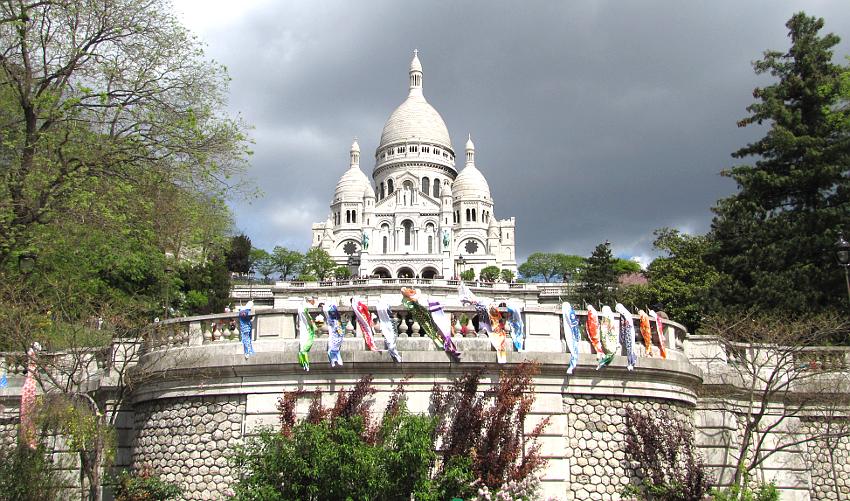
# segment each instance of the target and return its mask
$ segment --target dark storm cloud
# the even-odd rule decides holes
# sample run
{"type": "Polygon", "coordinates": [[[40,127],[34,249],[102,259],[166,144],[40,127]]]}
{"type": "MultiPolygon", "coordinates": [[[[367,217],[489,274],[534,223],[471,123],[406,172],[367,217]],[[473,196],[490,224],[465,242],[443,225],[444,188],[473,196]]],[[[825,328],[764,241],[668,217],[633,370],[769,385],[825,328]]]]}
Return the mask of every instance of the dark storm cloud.
{"type": "MultiPolygon", "coordinates": [[[[387,2],[337,2],[271,3],[232,23],[202,34],[214,58],[228,66],[232,77],[230,106],[254,125],[255,148],[250,174],[266,194],[260,199],[234,205],[238,225],[261,248],[283,245],[304,249],[310,244],[310,223],[324,220],[336,181],[346,168],[351,137],[358,135],[363,153],[362,168],[368,175],[384,121],[407,94],[407,71],[412,48],[420,48],[426,98],[444,117],[459,157],[468,131],[476,142],[477,165],[489,181],[498,217],[517,218],[517,255],[522,259],[534,251],[559,251],[588,255],[596,244],[609,238],[619,256],[651,255],[652,230],[666,225],[700,233],[709,228],[712,204],[735,188],[717,172],[733,164],[730,153],[758,135],[759,130],[737,129],[735,122],[746,114],[753,87],[768,81],[752,73],[751,63],[765,50],[787,48],[785,21],[799,9],[826,18],[826,29],[840,35],[850,33],[850,11],[844,2],[523,2],[387,2]]],[[[840,56],[848,52],[849,39],[839,46],[840,56]]]]}

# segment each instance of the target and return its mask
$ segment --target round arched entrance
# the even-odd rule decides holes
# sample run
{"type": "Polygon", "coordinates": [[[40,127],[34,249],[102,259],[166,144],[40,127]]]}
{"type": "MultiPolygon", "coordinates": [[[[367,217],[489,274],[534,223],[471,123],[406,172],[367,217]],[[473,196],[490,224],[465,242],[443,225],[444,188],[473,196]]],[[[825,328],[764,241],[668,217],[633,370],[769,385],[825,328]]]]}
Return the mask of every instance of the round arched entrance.
{"type": "Polygon", "coordinates": [[[435,268],[431,267],[427,267],[422,270],[421,275],[422,279],[433,279],[437,277],[438,273],[438,272],[435,268]]]}
{"type": "Polygon", "coordinates": [[[397,278],[414,278],[414,272],[411,268],[407,267],[403,267],[398,270],[397,274],[397,278]]]}
{"type": "Polygon", "coordinates": [[[391,274],[389,270],[383,267],[376,267],[372,272],[372,276],[375,276],[381,278],[391,278],[391,274]]]}

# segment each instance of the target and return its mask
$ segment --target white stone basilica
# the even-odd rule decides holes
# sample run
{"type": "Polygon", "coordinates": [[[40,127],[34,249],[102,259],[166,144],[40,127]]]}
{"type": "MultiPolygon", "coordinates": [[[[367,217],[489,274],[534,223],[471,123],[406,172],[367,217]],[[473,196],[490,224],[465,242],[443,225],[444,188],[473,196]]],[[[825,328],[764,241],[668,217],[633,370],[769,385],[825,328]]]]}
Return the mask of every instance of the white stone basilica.
{"type": "Polygon", "coordinates": [[[494,216],[494,204],[487,181],[475,164],[475,149],[471,137],[466,143],[465,166],[459,174],[455,167],[455,154],[447,128],[441,116],[426,100],[423,94],[423,72],[416,50],[409,72],[409,95],[386,121],[375,156],[374,187],[360,167],[360,149],[356,139],[351,146],[349,167],[337,184],[330,207],[331,213],[325,222],[312,224],[313,245],[323,248],[340,264],[350,266],[354,275],[409,278],[456,277],[464,270],[474,269],[477,275],[482,268],[493,265],[516,272],[514,218],[499,220],[494,216]]]}

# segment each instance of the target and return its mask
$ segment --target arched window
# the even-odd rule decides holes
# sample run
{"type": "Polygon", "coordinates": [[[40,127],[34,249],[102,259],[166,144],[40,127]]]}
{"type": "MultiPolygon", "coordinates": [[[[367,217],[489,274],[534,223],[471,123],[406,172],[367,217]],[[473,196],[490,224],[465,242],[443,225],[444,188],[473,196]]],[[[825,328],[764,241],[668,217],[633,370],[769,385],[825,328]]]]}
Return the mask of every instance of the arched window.
{"type": "Polygon", "coordinates": [[[352,223],[356,223],[357,222],[356,211],[357,210],[353,210],[352,213],[352,223]]]}
{"type": "Polygon", "coordinates": [[[404,245],[411,245],[412,222],[408,220],[402,223],[404,230],[404,245]]]}
{"type": "Polygon", "coordinates": [[[350,223],[351,221],[351,212],[350,210],[346,210],[346,223],[350,223]]]}
{"type": "Polygon", "coordinates": [[[383,236],[382,238],[382,242],[383,254],[387,254],[388,252],[388,236],[383,236]]]}
{"type": "Polygon", "coordinates": [[[427,252],[430,254],[433,253],[433,237],[434,236],[430,235],[428,237],[428,245],[427,243],[428,248],[427,252]]]}
{"type": "Polygon", "coordinates": [[[429,194],[430,192],[430,181],[428,177],[423,177],[422,180],[422,190],[425,194],[429,194]]]}
{"type": "Polygon", "coordinates": [[[433,197],[437,199],[440,195],[440,185],[439,180],[435,179],[434,181],[433,188],[433,197]]]}
{"type": "Polygon", "coordinates": [[[472,210],[472,221],[476,221],[476,210],[474,207],[472,210]]]}
{"type": "Polygon", "coordinates": [[[385,184],[383,181],[380,186],[380,199],[386,198],[385,197],[385,184]]]}
{"type": "Polygon", "coordinates": [[[467,208],[466,211],[466,220],[467,222],[471,221],[471,213],[469,208],[467,208]]]}
{"type": "Polygon", "coordinates": [[[388,179],[387,182],[387,190],[388,194],[390,194],[394,193],[394,186],[393,181],[392,179],[388,179]]]}

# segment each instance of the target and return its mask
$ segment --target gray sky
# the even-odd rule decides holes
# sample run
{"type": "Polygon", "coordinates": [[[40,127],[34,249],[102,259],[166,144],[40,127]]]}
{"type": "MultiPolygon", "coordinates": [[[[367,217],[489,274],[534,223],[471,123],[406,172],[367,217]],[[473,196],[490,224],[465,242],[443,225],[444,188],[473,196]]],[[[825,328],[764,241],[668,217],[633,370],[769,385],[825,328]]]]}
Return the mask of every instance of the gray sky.
{"type": "Polygon", "coordinates": [[[549,251],[589,255],[597,243],[609,239],[617,256],[647,259],[652,253],[653,230],[667,225],[690,233],[707,231],[711,218],[710,207],[736,187],[718,171],[735,164],[729,153],[760,135],[758,129],[738,129],[735,122],[746,115],[754,87],[770,81],[753,73],[751,63],[767,49],[788,49],[786,20],[799,9],[826,19],[826,30],[845,37],[837,50],[837,60],[850,53],[850,8],[846,0],[794,2],[769,1],[655,2],[550,1],[496,2],[491,1],[279,2],[268,0],[176,0],[175,7],[186,23],[207,45],[207,55],[226,65],[232,78],[229,106],[253,126],[254,151],[249,174],[264,193],[260,198],[232,204],[238,229],[248,234],[255,246],[270,250],[276,245],[305,250],[310,242],[310,223],[325,220],[336,182],[348,166],[348,148],[356,135],[363,151],[362,169],[370,178],[374,153],[385,119],[407,96],[407,71],[413,48],[420,49],[426,98],[442,114],[459,154],[470,131],[476,145],[476,164],[489,181],[498,218],[516,216],[517,255],[521,262],[533,251],[549,251]]]}

